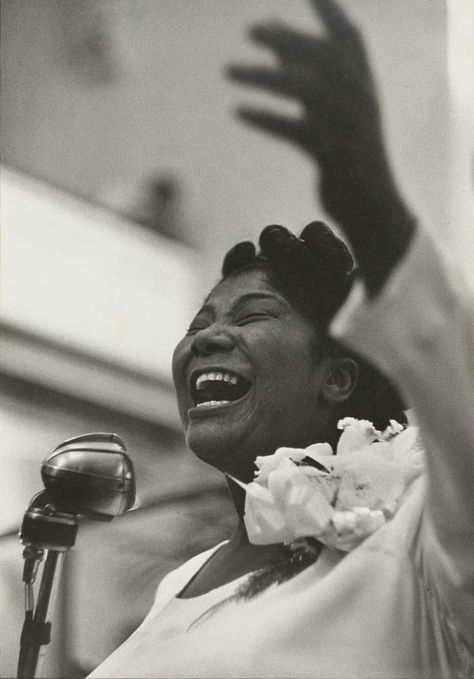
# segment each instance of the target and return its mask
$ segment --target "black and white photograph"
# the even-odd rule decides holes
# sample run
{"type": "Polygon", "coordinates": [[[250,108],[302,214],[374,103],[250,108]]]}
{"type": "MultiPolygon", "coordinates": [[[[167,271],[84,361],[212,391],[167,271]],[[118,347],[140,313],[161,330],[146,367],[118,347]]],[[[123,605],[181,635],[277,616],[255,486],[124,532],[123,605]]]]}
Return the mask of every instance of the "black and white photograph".
{"type": "Polygon", "coordinates": [[[474,4],[469,0],[1,0],[0,311],[0,677],[22,679],[463,679],[474,676],[474,4]]]}

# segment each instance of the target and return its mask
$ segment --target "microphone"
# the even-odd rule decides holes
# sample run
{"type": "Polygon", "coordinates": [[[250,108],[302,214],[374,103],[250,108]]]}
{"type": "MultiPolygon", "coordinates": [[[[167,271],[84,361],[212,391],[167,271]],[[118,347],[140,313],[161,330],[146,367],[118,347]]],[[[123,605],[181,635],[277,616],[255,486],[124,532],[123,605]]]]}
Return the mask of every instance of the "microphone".
{"type": "Polygon", "coordinates": [[[109,521],[129,510],[135,502],[135,485],[133,465],[122,439],[116,434],[92,433],[69,439],[58,446],[42,461],[41,474],[45,488],[50,497],[68,511],[102,521],[109,521]]]}
{"type": "Polygon", "coordinates": [[[107,522],[129,510],[135,502],[135,481],[133,465],[122,440],[117,434],[91,433],[66,440],[54,449],[42,462],[41,473],[45,489],[34,496],[24,515],[20,536],[23,544],[33,544],[44,548],[65,551],[74,545],[77,532],[79,515],[92,519],[107,522]]]}
{"type": "Polygon", "coordinates": [[[24,561],[23,580],[25,587],[25,619],[21,636],[17,678],[24,679],[35,677],[41,646],[49,644],[51,636],[51,623],[46,621],[59,555],[68,551],[75,543],[80,515],[93,519],[107,522],[131,509],[135,501],[135,481],[133,465],[122,440],[117,434],[91,433],[66,440],[44,459],[41,466],[41,474],[45,489],[33,497],[24,515],[20,535],[24,548],[23,555],[24,561]],[[46,549],[47,556],[43,569],[38,599],[35,607],[33,586],[46,549]]]}

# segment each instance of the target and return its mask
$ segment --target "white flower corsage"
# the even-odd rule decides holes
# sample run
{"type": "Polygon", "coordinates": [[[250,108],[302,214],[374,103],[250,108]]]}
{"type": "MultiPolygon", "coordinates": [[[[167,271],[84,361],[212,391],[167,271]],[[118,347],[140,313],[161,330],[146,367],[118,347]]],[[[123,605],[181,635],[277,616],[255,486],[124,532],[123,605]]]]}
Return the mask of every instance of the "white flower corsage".
{"type": "Polygon", "coordinates": [[[377,431],[370,421],[345,418],[337,424],[342,431],[335,456],[330,445],[326,443],[313,444],[304,449],[280,448],[272,455],[256,458],[256,479],[250,484],[237,483],[246,489],[245,522],[250,541],[256,544],[269,544],[279,542],[294,542],[302,538],[314,537],[329,547],[349,552],[394,516],[401,497],[413,479],[423,471],[423,453],[418,438],[418,429],[414,426],[404,427],[393,420],[384,432],[377,431]]]}

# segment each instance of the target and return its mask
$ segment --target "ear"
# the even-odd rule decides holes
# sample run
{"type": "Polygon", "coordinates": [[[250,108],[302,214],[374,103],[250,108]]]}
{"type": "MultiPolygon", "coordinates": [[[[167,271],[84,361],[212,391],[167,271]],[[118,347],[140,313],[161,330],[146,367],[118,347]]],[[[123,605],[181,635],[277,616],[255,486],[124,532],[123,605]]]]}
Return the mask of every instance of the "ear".
{"type": "Polygon", "coordinates": [[[343,402],[350,396],[356,385],[358,378],[358,365],[353,359],[344,357],[329,359],[327,366],[327,374],[322,389],[322,397],[329,403],[335,404],[343,402]]]}

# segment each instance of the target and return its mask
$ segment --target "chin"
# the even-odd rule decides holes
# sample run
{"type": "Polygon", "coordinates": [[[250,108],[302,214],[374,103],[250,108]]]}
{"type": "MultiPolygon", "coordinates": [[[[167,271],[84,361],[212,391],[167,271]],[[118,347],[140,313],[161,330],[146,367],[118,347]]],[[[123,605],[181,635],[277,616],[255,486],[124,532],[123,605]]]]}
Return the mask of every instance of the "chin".
{"type": "Polygon", "coordinates": [[[215,442],[209,441],[208,437],[199,436],[199,435],[192,434],[186,436],[186,442],[187,446],[193,453],[197,457],[202,460],[212,464],[220,458],[224,457],[222,446],[215,442]]]}
{"type": "Polygon", "coordinates": [[[216,436],[215,430],[211,436],[210,432],[196,431],[193,426],[190,432],[188,429],[186,440],[187,445],[194,454],[199,459],[225,474],[229,474],[245,482],[249,482],[253,479],[255,467],[254,462],[256,455],[253,451],[251,455],[246,456],[237,442],[227,431],[227,435],[221,436],[216,436]]]}

